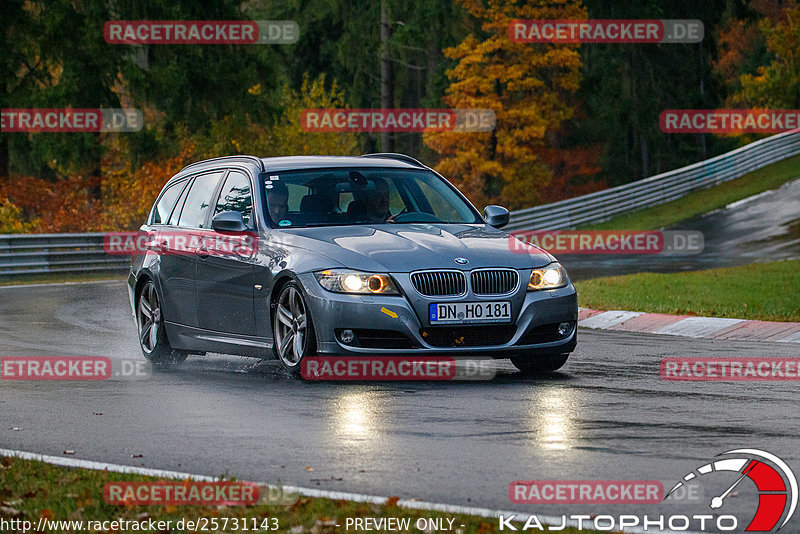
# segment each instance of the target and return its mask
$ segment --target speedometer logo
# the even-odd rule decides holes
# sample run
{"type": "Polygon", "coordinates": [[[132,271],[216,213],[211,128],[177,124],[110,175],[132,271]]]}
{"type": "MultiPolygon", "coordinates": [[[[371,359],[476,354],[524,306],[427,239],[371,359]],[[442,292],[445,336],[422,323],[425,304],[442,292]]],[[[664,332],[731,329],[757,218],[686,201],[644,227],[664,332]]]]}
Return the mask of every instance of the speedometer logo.
{"type": "Polygon", "coordinates": [[[718,495],[713,496],[709,503],[710,509],[717,510],[724,506],[727,498],[747,479],[754,483],[758,492],[758,507],[752,520],[746,529],[747,532],[775,532],[781,529],[792,517],[796,509],[798,501],[798,484],[795,475],[784,461],[771,453],[756,449],[736,449],[717,455],[722,458],[701,466],[684,476],[666,495],[665,499],[688,482],[712,473],[727,473],[736,475],[729,486],[718,495]]]}

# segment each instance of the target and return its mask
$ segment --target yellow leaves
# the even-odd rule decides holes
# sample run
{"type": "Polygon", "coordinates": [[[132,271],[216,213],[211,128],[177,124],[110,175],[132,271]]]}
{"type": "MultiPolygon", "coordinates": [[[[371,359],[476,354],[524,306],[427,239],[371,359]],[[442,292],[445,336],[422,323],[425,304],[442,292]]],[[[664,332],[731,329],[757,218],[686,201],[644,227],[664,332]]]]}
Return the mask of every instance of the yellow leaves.
{"type": "Polygon", "coordinates": [[[88,230],[112,231],[135,230],[141,225],[164,184],[191,160],[199,159],[195,154],[195,146],[193,142],[187,142],[182,146],[181,151],[177,156],[144,162],[132,172],[128,170],[112,172],[105,172],[109,168],[117,168],[117,158],[123,158],[121,153],[113,154],[111,158],[104,161],[103,170],[103,204],[97,228],[88,228],[88,230]]]}
{"type": "Polygon", "coordinates": [[[323,108],[346,108],[345,94],[334,80],[328,88],[324,74],[312,81],[306,73],[299,91],[295,91],[288,87],[284,87],[282,102],[284,106],[283,113],[274,126],[270,128],[262,145],[266,147],[269,153],[263,155],[329,154],[334,155],[353,155],[359,151],[359,134],[345,133],[306,132],[302,129],[301,114],[304,109],[323,108]]]}
{"type": "Polygon", "coordinates": [[[11,234],[32,232],[38,223],[38,219],[27,223],[23,219],[21,210],[7,198],[0,196],[0,234],[11,234]]]}
{"type": "Polygon", "coordinates": [[[757,30],[752,27],[733,26],[723,32],[721,40],[723,51],[727,51],[715,65],[715,69],[723,74],[731,84],[738,73],[740,65],[759,37],[763,36],[769,51],[774,58],[768,65],[757,66],[757,74],[743,74],[739,77],[740,89],[729,97],[728,104],[738,107],[795,108],[798,100],[796,96],[800,90],[800,5],[792,3],[784,9],[776,20],[766,17],[761,20],[757,30]]]}
{"type": "Polygon", "coordinates": [[[256,84],[249,88],[248,89],[248,93],[252,95],[256,96],[260,95],[262,91],[261,86],[261,84],[256,84]]]}
{"type": "Polygon", "coordinates": [[[507,25],[514,19],[585,19],[588,15],[577,0],[560,0],[543,7],[532,2],[522,6],[512,0],[460,0],[461,4],[474,16],[478,17],[489,37],[482,41],[470,34],[458,45],[444,51],[446,56],[459,62],[446,73],[451,83],[443,100],[449,107],[493,109],[497,117],[496,130],[491,133],[433,133],[423,135],[425,144],[443,156],[437,169],[451,179],[477,204],[502,201],[511,209],[526,207],[538,203],[552,175],[551,169],[541,161],[540,155],[564,122],[574,114],[569,98],[579,88],[581,63],[577,45],[533,45],[510,42],[507,25]]]}

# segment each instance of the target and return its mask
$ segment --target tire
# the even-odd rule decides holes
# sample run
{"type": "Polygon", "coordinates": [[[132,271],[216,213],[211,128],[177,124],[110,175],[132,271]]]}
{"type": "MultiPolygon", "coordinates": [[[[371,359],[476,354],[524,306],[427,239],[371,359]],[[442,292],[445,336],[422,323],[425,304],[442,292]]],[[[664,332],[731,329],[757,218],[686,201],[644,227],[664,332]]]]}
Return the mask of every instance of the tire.
{"type": "Polygon", "coordinates": [[[534,356],[511,358],[512,363],[523,375],[528,376],[545,374],[553,372],[561,368],[566,362],[569,356],[569,353],[565,354],[551,354],[539,356],[534,356]]]}
{"type": "Polygon", "coordinates": [[[301,363],[304,358],[316,354],[316,340],[311,315],[299,285],[293,280],[282,287],[273,309],[273,351],[284,370],[295,376],[299,376],[301,372],[301,363]]]}
{"type": "Polygon", "coordinates": [[[172,348],[167,338],[164,324],[163,315],[154,283],[148,280],[142,287],[137,297],[136,304],[136,321],[140,348],[145,358],[150,362],[156,364],[174,364],[182,362],[187,358],[188,352],[172,348]]]}

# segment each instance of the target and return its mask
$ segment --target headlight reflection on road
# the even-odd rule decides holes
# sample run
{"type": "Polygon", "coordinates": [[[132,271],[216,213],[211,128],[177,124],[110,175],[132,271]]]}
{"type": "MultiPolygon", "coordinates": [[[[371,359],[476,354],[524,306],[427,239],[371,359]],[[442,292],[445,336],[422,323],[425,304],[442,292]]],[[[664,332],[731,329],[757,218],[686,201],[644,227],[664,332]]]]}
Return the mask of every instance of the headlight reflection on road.
{"type": "Polygon", "coordinates": [[[554,386],[537,391],[532,401],[531,415],[528,419],[531,423],[531,430],[537,444],[547,450],[565,450],[571,448],[575,433],[575,422],[571,415],[578,412],[576,394],[571,389],[554,386]]]}
{"type": "Polygon", "coordinates": [[[381,392],[366,391],[368,392],[344,393],[335,401],[332,425],[337,436],[343,441],[351,444],[366,441],[368,438],[371,443],[379,433],[377,426],[379,406],[385,401],[381,392]]]}

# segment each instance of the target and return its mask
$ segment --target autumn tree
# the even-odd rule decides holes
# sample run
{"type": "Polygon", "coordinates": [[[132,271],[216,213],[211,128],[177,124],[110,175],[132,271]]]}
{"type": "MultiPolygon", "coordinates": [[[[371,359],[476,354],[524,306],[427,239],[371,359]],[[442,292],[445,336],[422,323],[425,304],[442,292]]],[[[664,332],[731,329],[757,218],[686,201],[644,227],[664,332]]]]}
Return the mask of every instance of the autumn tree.
{"type": "MultiPolygon", "coordinates": [[[[118,64],[123,60],[123,51],[109,48],[102,39],[103,23],[111,18],[111,10],[107,2],[98,1],[74,2],[70,0],[10,0],[0,3],[0,15],[4,28],[4,43],[0,67],[4,89],[2,108],[68,108],[121,107],[118,95],[114,91],[118,64]]],[[[0,175],[4,177],[16,173],[34,174],[54,179],[77,173],[97,174],[103,149],[99,133],[0,133],[0,175]]]]}
{"type": "MultiPolygon", "coordinates": [[[[360,134],[347,133],[307,132],[302,129],[301,116],[303,110],[318,108],[347,108],[345,94],[336,81],[326,84],[326,75],[321,75],[312,81],[307,74],[302,77],[300,88],[295,90],[287,84],[282,88],[279,100],[281,107],[273,121],[261,121],[251,114],[229,115],[218,121],[211,121],[208,134],[194,137],[197,141],[198,157],[209,157],[242,154],[251,154],[265,157],[276,156],[325,154],[338,155],[352,155],[359,152],[360,134]]],[[[258,84],[249,88],[250,94],[267,101],[268,95],[261,94],[261,88],[258,84]]]]}
{"type": "MultiPolygon", "coordinates": [[[[181,151],[178,155],[147,160],[131,171],[126,161],[125,152],[117,145],[112,145],[103,162],[103,204],[97,230],[135,230],[143,222],[158,194],[168,179],[180,171],[186,164],[206,158],[229,155],[248,154],[259,156],[271,156],[313,154],[351,155],[358,153],[359,135],[350,133],[311,133],[302,131],[301,115],[302,109],[313,108],[345,107],[345,94],[334,81],[328,86],[323,75],[312,81],[305,75],[298,91],[285,85],[282,90],[281,101],[284,107],[273,123],[260,122],[253,115],[228,115],[210,124],[206,135],[190,135],[184,131],[181,151]]],[[[267,98],[258,84],[249,87],[249,94],[255,98],[267,98]]]]}
{"type": "Polygon", "coordinates": [[[444,98],[445,104],[453,108],[481,108],[494,110],[497,119],[495,131],[487,133],[459,133],[451,132],[426,134],[424,142],[442,156],[437,169],[452,180],[476,203],[500,202],[512,209],[538,204],[542,198],[542,190],[551,181],[552,171],[541,156],[547,137],[574,115],[571,97],[578,88],[580,81],[580,58],[576,44],[529,44],[512,42],[508,35],[509,24],[515,19],[585,19],[587,14],[578,1],[570,0],[543,6],[523,5],[512,0],[460,0],[465,8],[475,17],[482,21],[483,36],[470,34],[458,46],[445,50],[446,56],[458,62],[447,74],[451,82],[444,98]]]}
{"type": "Polygon", "coordinates": [[[782,11],[777,23],[773,23],[769,18],[762,19],[758,26],[765,39],[767,49],[771,55],[769,64],[759,66],[756,72],[743,74],[740,79],[741,89],[731,96],[732,103],[745,107],[758,107],[776,109],[800,109],[800,5],[793,3],[782,11]]]}

